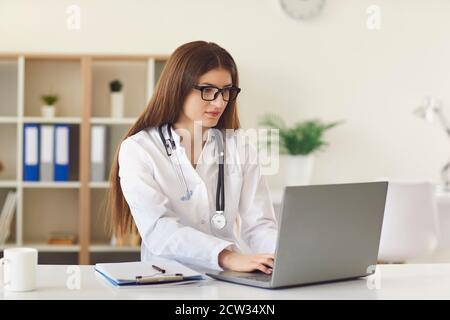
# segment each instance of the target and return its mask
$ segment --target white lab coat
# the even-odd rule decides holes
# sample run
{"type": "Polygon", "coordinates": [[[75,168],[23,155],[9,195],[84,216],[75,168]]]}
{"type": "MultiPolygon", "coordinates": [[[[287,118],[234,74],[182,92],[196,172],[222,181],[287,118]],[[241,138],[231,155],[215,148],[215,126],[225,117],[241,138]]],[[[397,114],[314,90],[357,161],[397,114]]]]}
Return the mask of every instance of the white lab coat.
{"type": "Polygon", "coordinates": [[[177,146],[176,150],[188,185],[193,192],[192,199],[185,201],[180,200],[183,190],[165,150],[156,128],[149,128],[129,137],[122,142],[119,153],[119,174],[121,188],[142,239],[141,258],[144,262],[154,255],[175,259],[182,263],[192,264],[215,270],[222,270],[218,263],[218,254],[226,248],[241,252],[272,253],[276,250],[277,224],[269,190],[265,177],[261,173],[260,166],[255,162],[256,150],[242,140],[242,135],[236,133],[226,136],[225,196],[225,214],[228,224],[221,230],[217,230],[209,222],[215,211],[217,180],[217,147],[210,129],[206,141],[195,169],[191,164],[184,149],[180,144],[180,136],[172,129],[173,137],[177,146]]]}

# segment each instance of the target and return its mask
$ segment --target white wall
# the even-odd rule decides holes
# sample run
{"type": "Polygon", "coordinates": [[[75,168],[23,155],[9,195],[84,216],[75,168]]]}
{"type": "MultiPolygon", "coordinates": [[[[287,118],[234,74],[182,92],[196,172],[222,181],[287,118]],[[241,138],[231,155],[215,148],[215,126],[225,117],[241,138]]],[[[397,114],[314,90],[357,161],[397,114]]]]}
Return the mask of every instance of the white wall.
{"type": "Polygon", "coordinates": [[[361,181],[386,176],[396,179],[428,179],[439,180],[439,171],[450,155],[450,146],[444,132],[438,125],[430,125],[412,116],[411,111],[429,93],[436,95],[450,108],[450,41],[448,41],[450,0],[328,0],[322,13],[318,18],[307,22],[298,22],[289,18],[282,12],[277,0],[142,0],[126,1],[0,0],[0,52],[159,53],[168,54],[184,42],[201,39],[217,42],[231,52],[239,65],[243,92],[240,98],[240,113],[244,127],[254,126],[258,116],[266,112],[278,112],[291,123],[305,118],[318,117],[326,121],[345,120],[346,124],[332,130],[326,136],[331,145],[318,156],[313,177],[313,183],[361,181]],[[66,28],[66,6],[77,3],[81,8],[81,31],[71,31],[66,28]],[[374,3],[382,9],[381,31],[371,31],[366,28],[366,8],[374,3]]]}

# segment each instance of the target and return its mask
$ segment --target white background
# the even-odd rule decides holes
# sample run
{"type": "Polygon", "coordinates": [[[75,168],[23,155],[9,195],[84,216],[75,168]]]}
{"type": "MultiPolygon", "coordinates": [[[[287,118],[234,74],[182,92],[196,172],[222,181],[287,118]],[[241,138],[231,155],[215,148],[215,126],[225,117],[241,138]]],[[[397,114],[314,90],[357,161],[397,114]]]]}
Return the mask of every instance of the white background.
{"type": "Polygon", "coordinates": [[[277,0],[146,0],[124,1],[0,0],[0,52],[85,53],[132,53],[170,54],[177,46],[189,41],[202,39],[215,42],[224,47],[234,56],[240,71],[242,93],[239,99],[241,121],[244,128],[254,127],[258,117],[267,112],[278,112],[290,123],[304,119],[318,117],[325,121],[346,120],[345,124],[328,132],[325,137],[331,145],[318,155],[312,183],[326,183],[371,180],[382,176],[394,179],[410,180],[427,179],[439,181],[439,171],[450,155],[448,139],[438,124],[430,125],[410,114],[427,93],[440,97],[450,109],[450,1],[442,0],[328,0],[321,14],[313,20],[302,22],[293,20],[283,13],[277,0]],[[75,3],[81,7],[81,30],[69,30],[66,26],[66,7],[75,3]],[[367,15],[366,10],[370,5],[378,5],[382,11],[381,31],[368,30],[366,26],[367,15]]]}

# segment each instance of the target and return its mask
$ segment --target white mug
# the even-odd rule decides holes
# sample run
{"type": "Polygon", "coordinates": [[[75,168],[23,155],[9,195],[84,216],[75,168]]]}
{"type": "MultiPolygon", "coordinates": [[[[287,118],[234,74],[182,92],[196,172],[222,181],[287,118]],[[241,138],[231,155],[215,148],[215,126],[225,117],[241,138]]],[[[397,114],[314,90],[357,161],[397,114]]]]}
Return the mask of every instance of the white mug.
{"type": "Polygon", "coordinates": [[[38,253],[36,249],[32,248],[9,248],[4,250],[2,259],[0,259],[0,266],[4,268],[1,271],[3,280],[0,285],[9,291],[14,291],[18,292],[23,291],[30,291],[35,289],[36,285],[36,279],[37,259],[38,253]]]}

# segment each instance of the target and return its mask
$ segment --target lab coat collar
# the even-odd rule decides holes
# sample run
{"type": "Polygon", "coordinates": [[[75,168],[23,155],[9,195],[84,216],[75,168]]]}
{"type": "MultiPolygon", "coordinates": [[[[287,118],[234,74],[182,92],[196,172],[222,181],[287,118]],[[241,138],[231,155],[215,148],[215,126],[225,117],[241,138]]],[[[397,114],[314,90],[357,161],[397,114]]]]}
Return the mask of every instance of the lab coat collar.
{"type": "MultiPolygon", "coordinates": [[[[177,146],[181,146],[180,145],[181,136],[176,133],[176,130],[171,127],[170,127],[171,129],[173,138],[177,146]]],[[[208,129],[207,131],[207,135],[206,142],[205,144],[210,142],[211,140],[214,136],[213,130],[208,129]]]]}
{"type": "Polygon", "coordinates": [[[175,129],[171,126],[170,127],[171,132],[172,130],[172,135],[174,140],[176,144],[176,145],[180,145],[180,141],[181,139],[180,135],[177,134],[175,129]]]}

